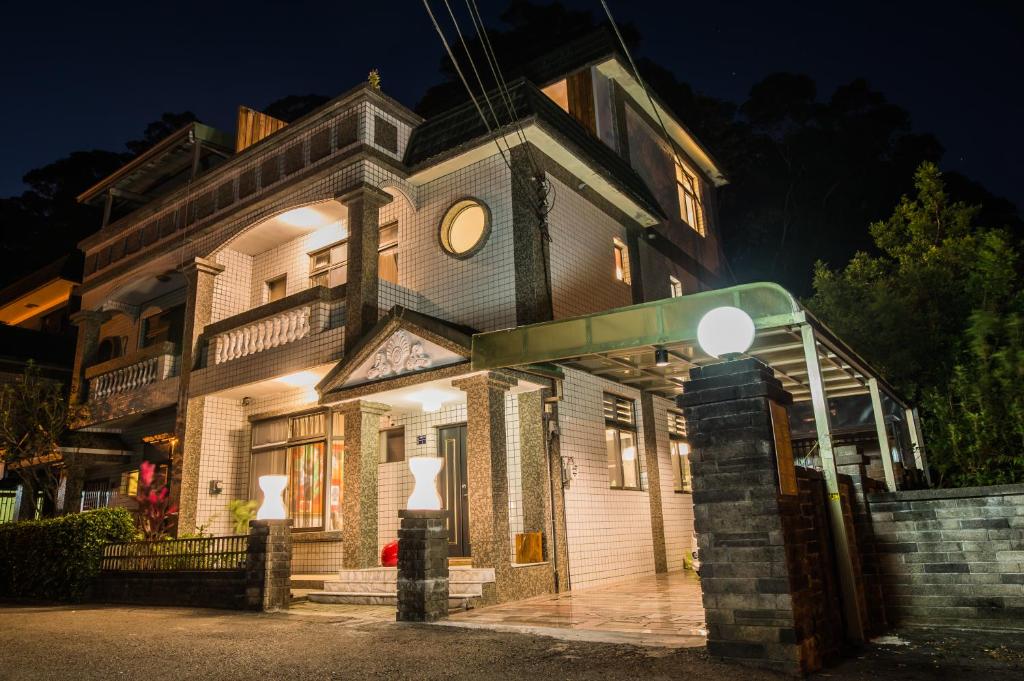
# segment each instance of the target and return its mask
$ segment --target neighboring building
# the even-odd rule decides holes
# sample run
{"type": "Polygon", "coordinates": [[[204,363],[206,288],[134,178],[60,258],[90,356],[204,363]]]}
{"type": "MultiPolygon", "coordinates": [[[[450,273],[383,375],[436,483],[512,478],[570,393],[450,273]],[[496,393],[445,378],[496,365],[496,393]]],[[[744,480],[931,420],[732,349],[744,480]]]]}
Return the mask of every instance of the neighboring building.
{"type": "Polygon", "coordinates": [[[405,459],[421,455],[446,456],[444,495],[451,518],[451,554],[496,570],[500,600],[554,590],[554,572],[576,588],[683,566],[693,533],[683,421],[667,396],[641,390],[645,376],[560,365],[482,372],[471,369],[472,334],[582,315],[721,286],[721,258],[714,194],[725,178],[711,156],[668,109],[654,108],[621,56],[600,36],[566,46],[509,83],[510,103],[521,126],[510,125],[503,100],[492,94],[502,122],[500,147],[470,103],[428,120],[367,85],[358,86],[288,126],[245,110],[235,142],[201,124],[189,125],[81,195],[80,200],[105,206],[104,225],[80,244],[86,258],[73,386],[91,410],[82,430],[114,434],[132,451],[129,462],[94,463],[85,473],[83,507],[130,502],[142,459],[161,464],[180,503],[179,531],[230,532],[229,500],[259,496],[258,477],[268,473],[289,474],[288,503],[297,541],[293,572],[317,573],[376,565],[380,547],[397,537],[398,515],[413,486],[405,459]],[[513,568],[516,537],[526,532],[544,532],[546,563],[513,568]],[[540,206],[535,177],[540,172],[547,186],[547,207],[540,206]],[[657,118],[663,120],[679,156],[667,144],[657,118]]]}
{"type": "MultiPolygon", "coordinates": [[[[77,252],[61,258],[0,290],[0,384],[20,380],[29,361],[33,362],[42,376],[66,384],[70,381],[75,355],[75,327],[69,322],[70,315],[78,310],[79,301],[78,290],[82,273],[82,256],[77,252]]],[[[13,472],[0,465],[0,522],[7,522],[14,519],[18,502],[18,482],[13,472]]]]}

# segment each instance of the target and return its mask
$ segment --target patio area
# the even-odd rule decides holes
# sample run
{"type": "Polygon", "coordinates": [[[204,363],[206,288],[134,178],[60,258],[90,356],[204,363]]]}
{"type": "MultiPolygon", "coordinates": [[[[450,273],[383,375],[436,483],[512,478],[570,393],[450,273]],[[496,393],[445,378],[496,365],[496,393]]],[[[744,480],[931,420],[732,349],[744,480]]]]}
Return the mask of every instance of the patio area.
{"type": "Polygon", "coordinates": [[[700,647],[705,645],[706,639],[700,583],[694,572],[682,571],[620,582],[608,586],[577,590],[461,612],[454,612],[440,625],[537,634],[569,640],[621,643],[672,648],[700,647]]]}

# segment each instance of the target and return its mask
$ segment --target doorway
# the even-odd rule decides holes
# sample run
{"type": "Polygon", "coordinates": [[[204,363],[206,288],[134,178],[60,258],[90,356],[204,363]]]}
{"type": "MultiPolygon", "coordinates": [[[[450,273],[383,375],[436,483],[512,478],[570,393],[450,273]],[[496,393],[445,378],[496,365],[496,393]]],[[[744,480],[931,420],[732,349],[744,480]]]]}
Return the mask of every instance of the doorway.
{"type": "Polygon", "coordinates": [[[446,514],[446,519],[449,535],[449,557],[470,557],[468,503],[467,464],[466,460],[467,438],[467,428],[465,424],[440,427],[438,431],[438,442],[439,454],[443,459],[443,474],[439,476],[440,492],[446,514]]]}

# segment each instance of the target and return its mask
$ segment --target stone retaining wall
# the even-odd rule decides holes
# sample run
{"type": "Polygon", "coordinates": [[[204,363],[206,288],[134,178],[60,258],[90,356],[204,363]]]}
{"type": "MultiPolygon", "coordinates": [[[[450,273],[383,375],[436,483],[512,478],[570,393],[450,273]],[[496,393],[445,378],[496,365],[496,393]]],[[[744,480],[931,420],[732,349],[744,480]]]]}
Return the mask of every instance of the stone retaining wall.
{"type": "Polygon", "coordinates": [[[921,490],[869,495],[868,500],[887,612],[896,624],[916,626],[946,626],[1024,630],[1024,485],[1001,486],[937,490],[921,490]]]}

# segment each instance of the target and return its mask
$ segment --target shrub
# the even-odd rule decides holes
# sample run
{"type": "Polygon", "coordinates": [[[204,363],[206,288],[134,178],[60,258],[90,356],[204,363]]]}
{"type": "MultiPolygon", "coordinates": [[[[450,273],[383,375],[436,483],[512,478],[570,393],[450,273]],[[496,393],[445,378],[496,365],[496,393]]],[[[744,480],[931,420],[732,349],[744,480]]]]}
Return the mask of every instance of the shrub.
{"type": "Polygon", "coordinates": [[[104,544],[132,540],[136,533],[133,517],[126,509],[109,508],[68,515],[52,519],[20,522],[0,525],[0,596],[79,601],[83,599],[93,579],[99,572],[104,544]]]}

